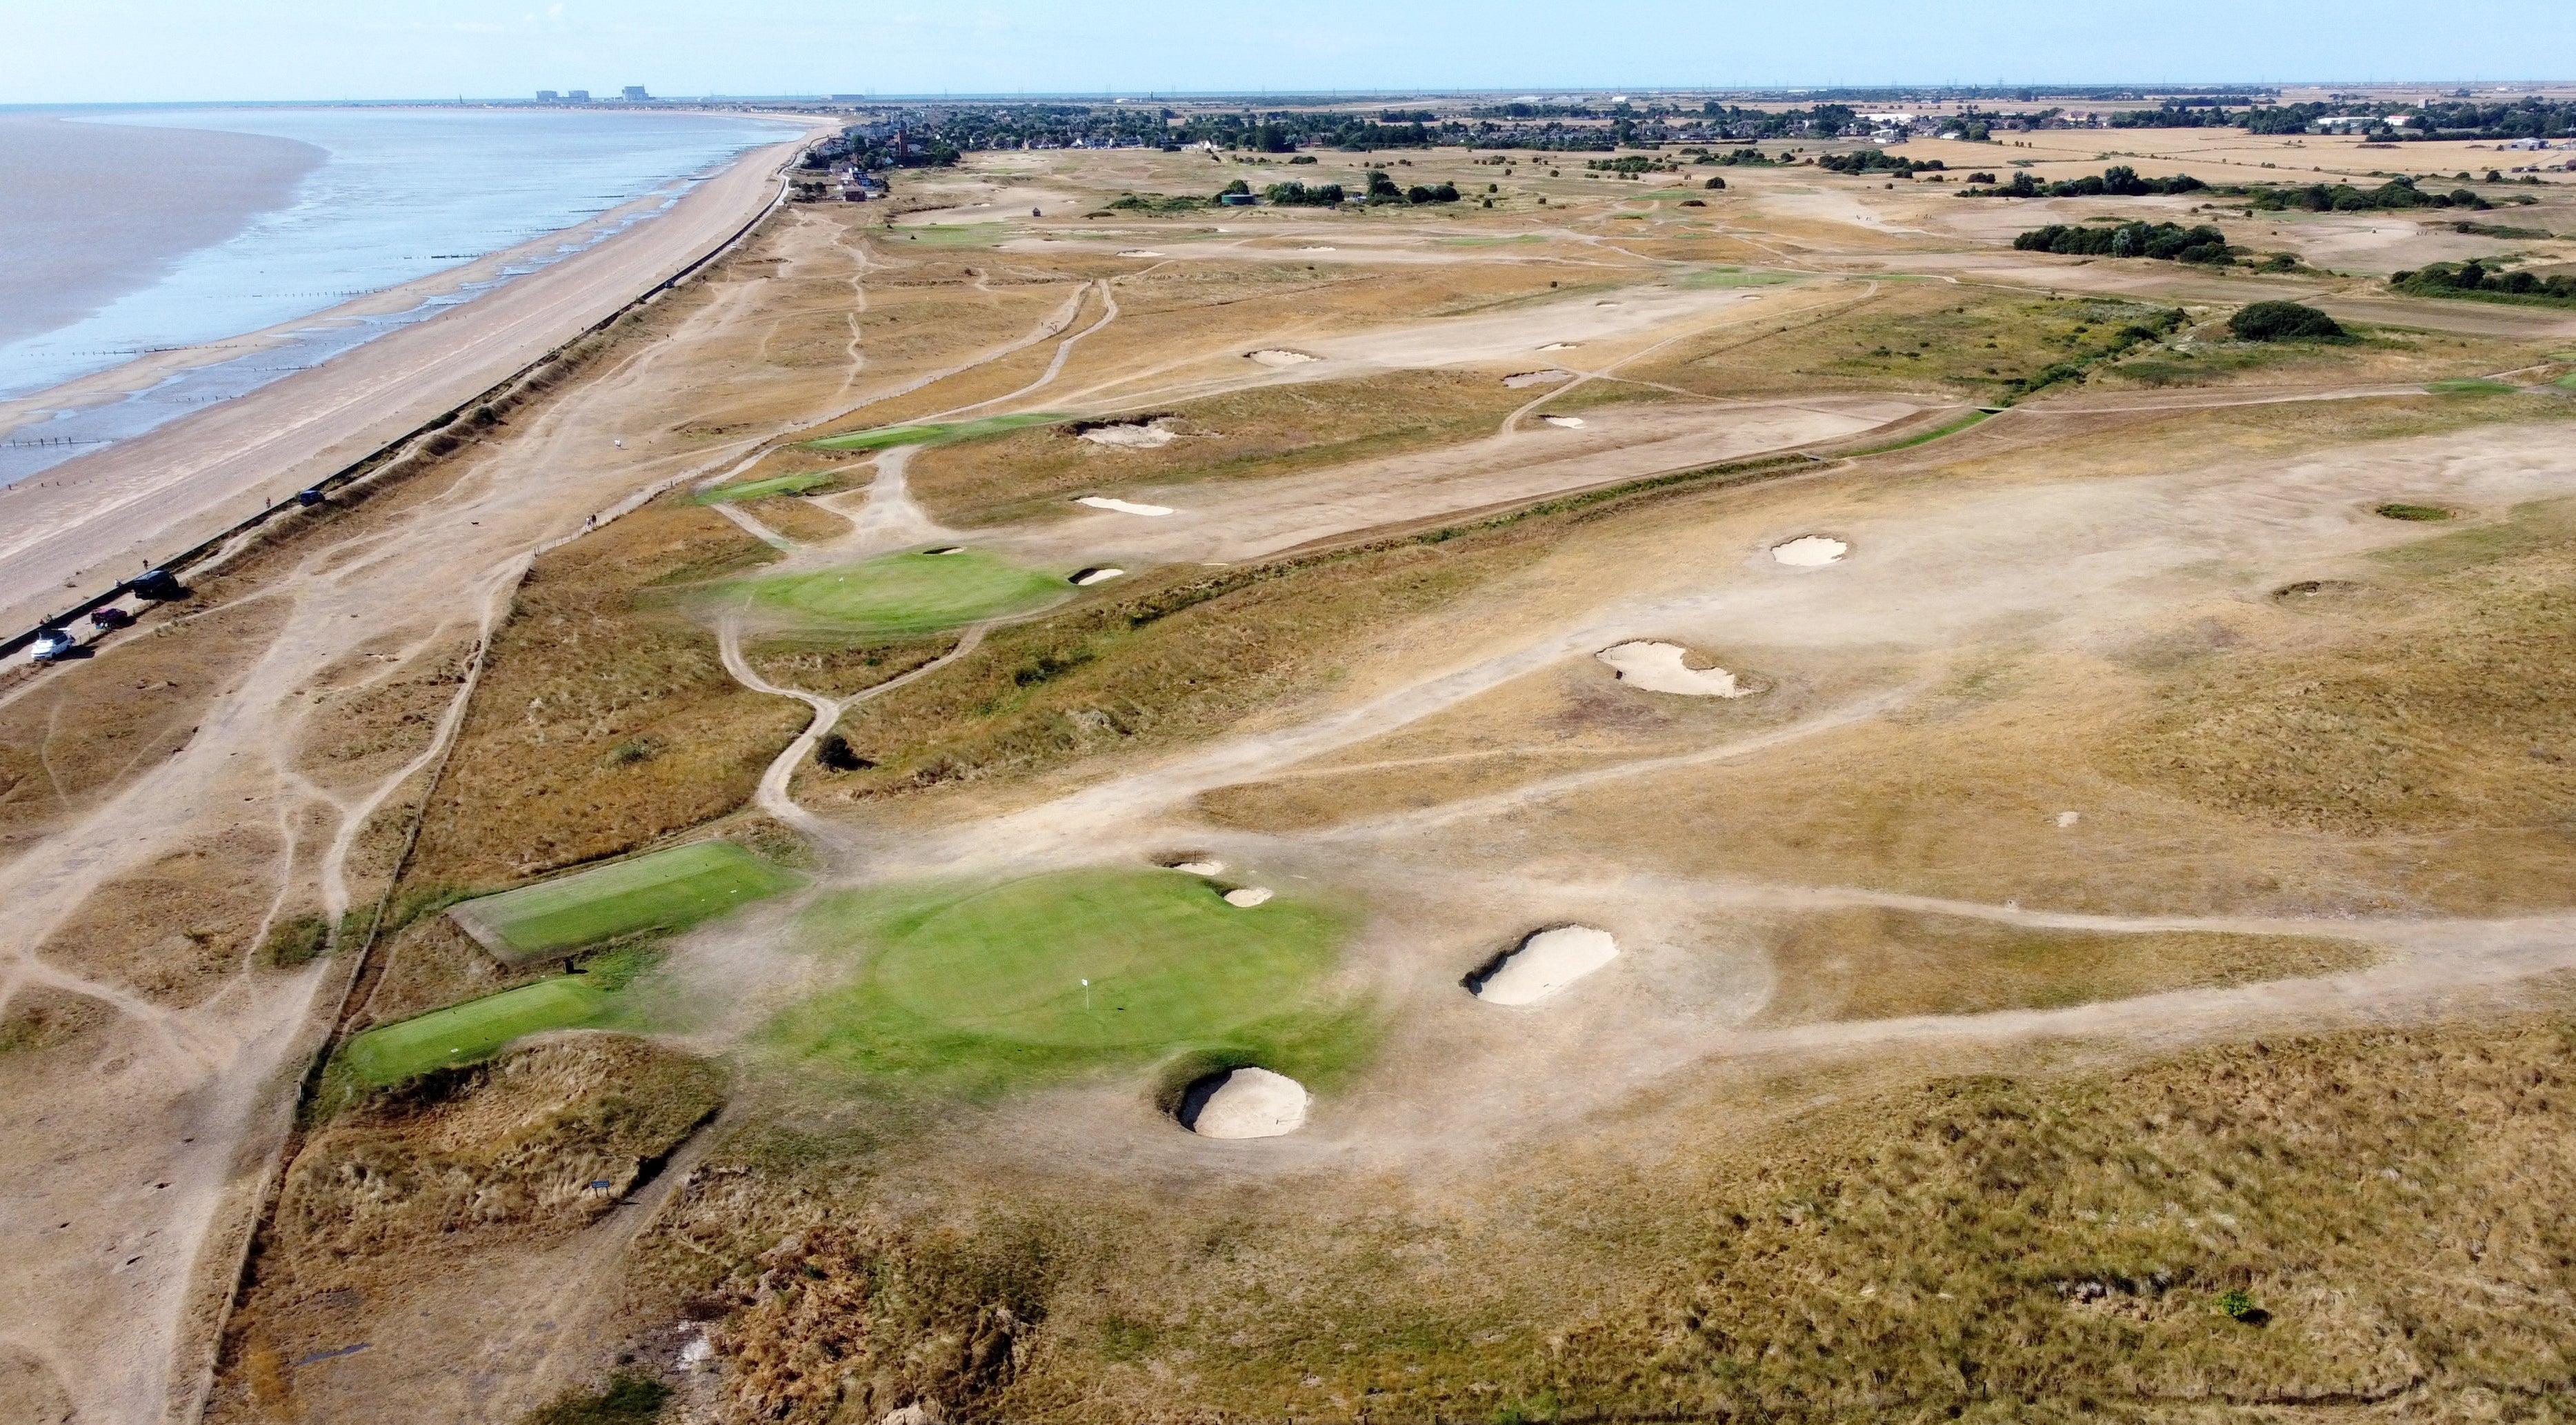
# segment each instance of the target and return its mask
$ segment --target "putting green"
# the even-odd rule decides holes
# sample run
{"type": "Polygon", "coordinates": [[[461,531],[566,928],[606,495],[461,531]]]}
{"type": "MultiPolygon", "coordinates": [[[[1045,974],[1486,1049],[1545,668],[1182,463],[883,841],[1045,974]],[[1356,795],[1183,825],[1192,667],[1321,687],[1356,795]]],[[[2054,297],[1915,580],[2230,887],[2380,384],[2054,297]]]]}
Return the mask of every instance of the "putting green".
{"type": "Polygon", "coordinates": [[[719,488],[701,493],[696,497],[699,504],[708,504],[755,499],[776,494],[802,492],[831,482],[835,478],[829,471],[810,471],[792,473],[719,488]]]}
{"type": "Polygon", "coordinates": [[[746,609],[796,623],[884,635],[923,633],[1032,609],[1070,594],[1069,585],[1055,575],[1020,568],[970,549],[948,554],[900,554],[806,574],[751,579],[720,586],[718,593],[740,602],[746,609]]]}
{"type": "Polygon", "coordinates": [[[1028,413],[983,418],[969,421],[880,427],[806,442],[811,447],[838,450],[879,450],[897,446],[943,444],[1004,434],[1018,430],[1065,421],[1071,417],[1052,413],[1028,413]]]}
{"type": "Polygon", "coordinates": [[[1045,875],[986,888],[899,888],[840,897],[817,908],[811,927],[827,946],[875,953],[856,982],[791,1010],[776,1026],[775,1041],[790,1053],[878,1073],[931,1073],[997,1083],[1016,1074],[1193,1052],[1268,1064],[1309,1080],[1355,1061],[1373,1036],[1363,1014],[1325,1002],[1318,989],[1348,931],[1345,918],[1332,908],[1290,893],[1253,908],[1228,906],[1213,883],[1176,872],[1086,870],[1045,875]]]}
{"type": "Polygon", "coordinates": [[[729,841],[710,840],[652,853],[454,906],[448,913],[475,938],[505,958],[528,957],[577,947],[648,929],[678,929],[789,888],[801,879],[729,841]]]}
{"type": "Polygon", "coordinates": [[[348,1043],[341,1056],[351,1072],[368,1085],[385,1086],[440,1067],[473,1063],[491,1056],[514,1040],[533,1033],[593,1023],[607,1014],[611,996],[575,977],[561,977],[531,984],[363,1032],[348,1043]]]}

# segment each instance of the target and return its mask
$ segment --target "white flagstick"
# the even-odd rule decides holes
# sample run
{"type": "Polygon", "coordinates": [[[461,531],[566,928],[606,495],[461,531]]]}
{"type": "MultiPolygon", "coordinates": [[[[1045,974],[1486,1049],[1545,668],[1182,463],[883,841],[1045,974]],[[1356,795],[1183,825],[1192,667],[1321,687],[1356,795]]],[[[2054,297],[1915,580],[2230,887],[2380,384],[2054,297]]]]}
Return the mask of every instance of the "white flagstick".
{"type": "Polygon", "coordinates": [[[1089,982],[1087,978],[1083,978],[1080,982],[1085,991],[1085,1006],[1086,1012],[1088,1012],[1090,1000],[1089,991],[1089,982]]]}

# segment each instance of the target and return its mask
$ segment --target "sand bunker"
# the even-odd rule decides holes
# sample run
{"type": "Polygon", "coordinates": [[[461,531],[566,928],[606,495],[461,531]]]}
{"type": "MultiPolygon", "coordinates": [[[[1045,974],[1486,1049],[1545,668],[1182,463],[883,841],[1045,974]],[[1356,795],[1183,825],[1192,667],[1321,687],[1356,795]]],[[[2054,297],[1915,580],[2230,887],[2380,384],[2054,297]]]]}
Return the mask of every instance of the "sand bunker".
{"type": "Polygon", "coordinates": [[[1604,931],[1575,924],[1542,930],[1527,937],[1519,947],[1492,962],[1466,981],[1466,987],[1484,1002],[1512,1006],[1530,1005],[1552,996],[1603,967],[1619,954],[1613,937],[1604,931]]]}
{"type": "Polygon", "coordinates": [[[1560,383],[1571,378],[1573,373],[1562,369],[1552,368],[1543,370],[1513,374],[1505,377],[1503,381],[1507,388],[1520,389],[1560,383]]]}
{"type": "Polygon", "coordinates": [[[1126,572],[1122,569],[1111,567],[1093,567],[1078,571],[1071,577],[1070,582],[1078,586],[1088,586],[1104,582],[1121,576],[1126,572]]]}
{"type": "Polygon", "coordinates": [[[1177,1116],[1184,1127],[1200,1136],[1223,1139],[1271,1138],[1293,1132],[1304,1124],[1311,1097],[1299,1082],[1264,1068],[1246,1067],[1208,1076],[1189,1086],[1177,1116]]]}
{"type": "Polygon", "coordinates": [[[1178,438],[1176,433],[1157,424],[1129,423],[1098,426],[1080,432],[1078,439],[1113,448],[1150,449],[1168,445],[1178,438]]]}
{"type": "Polygon", "coordinates": [[[1595,656],[1615,670],[1620,680],[1642,690],[1693,696],[1735,698],[1749,695],[1754,690],[1739,686],[1735,674],[1722,668],[1693,669],[1685,663],[1686,649],[1679,645],[1657,641],[1634,641],[1617,644],[1595,656]]]}
{"type": "Polygon", "coordinates": [[[1154,517],[1168,516],[1174,512],[1171,507],[1134,503],[1107,497],[1087,496],[1077,498],[1076,503],[1094,508],[1141,516],[1154,517]]]}
{"type": "Polygon", "coordinates": [[[1553,342],[1535,348],[1537,351],[1544,352],[1560,351],[1577,349],[1580,345],[1579,343],[1566,342],[1553,342]]]}
{"type": "Polygon", "coordinates": [[[1267,367],[1281,368],[1313,362],[1320,359],[1312,355],[1288,349],[1263,349],[1247,353],[1247,358],[1267,367]]]}
{"type": "Polygon", "coordinates": [[[1584,419],[1578,417],[1550,415],[1542,417],[1543,422],[1551,426],[1570,429],[1581,428],[1585,425],[1584,419]]]}
{"type": "Polygon", "coordinates": [[[1216,858],[1199,858],[1172,862],[1167,869],[1187,874],[1202,876],[1213,876],[1223,872],[1226,863],[1216,858]]]}
{"type": "Polygon", "coordinates": [[[2354,581],[2326,579],[2294,582],[2274,591],[2273,596],[2282,600],[2346,595],[2359,592],[2364,586],[2354,581]]]}
{"type": "Polygon", "coordinates": [[[2079,824],[2082,815],[2076,811],[2060,811],[2056,817],[2056,825],[2061,828],[2071,828],[2079,824]]]}
{"type": "Polygon", "coordinates": [[[1299,251],[1324,253],[1338,250],[1331,246],[1308,246],[1297,249],[1299,251]]]}
{"type": "Polygon", "coordinates": [[[1795,567],[1819,567],[1839,562],[1850,549],[1846,542],[1820,535],[1808,535],[1774,546],[1771,552],[1779,564],[1795,567]]]}
{"type": "Polygon", "coordinates": [[[1227,891],[1222,898],[1229,904],[1239,908],[1250,908],[1260,906],[1273,898],[1274,892],[1268,888],[1247,886],[1227,891]]]}
{"type": "Polygon", "coordinates": [[[941,546],[923,550],[922,554],[934,556],[959,554],[965,552],[962,546],[941,546]]]}
{"type": "Polygon", "coordinates": [[[1160,252],[1144,249],[1120,250],[1116,255],[1123,258],[1158,258],[1166,255],[1160,252]]]}

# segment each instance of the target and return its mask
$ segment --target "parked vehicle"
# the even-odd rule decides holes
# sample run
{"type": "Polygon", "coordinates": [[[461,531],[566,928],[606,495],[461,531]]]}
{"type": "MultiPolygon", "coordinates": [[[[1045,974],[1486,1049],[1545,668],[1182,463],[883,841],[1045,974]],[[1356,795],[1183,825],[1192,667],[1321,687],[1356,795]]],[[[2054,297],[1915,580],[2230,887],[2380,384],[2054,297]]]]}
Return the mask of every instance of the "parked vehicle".
{"type": "Polygon", "coordinates": [[[94,626],[102,631],[121,629],[132,626],[136,616],[130,611],[117,605],[106,605],[92,612],[90,618],[94,626]]]}
{"type": "Polygon", "coordinates": [[[70,656],[78,647],[78,640],[68,629],[50,628],[38,633],[32,645],[31,654],[34,663],[49,664],[70,656]]]}

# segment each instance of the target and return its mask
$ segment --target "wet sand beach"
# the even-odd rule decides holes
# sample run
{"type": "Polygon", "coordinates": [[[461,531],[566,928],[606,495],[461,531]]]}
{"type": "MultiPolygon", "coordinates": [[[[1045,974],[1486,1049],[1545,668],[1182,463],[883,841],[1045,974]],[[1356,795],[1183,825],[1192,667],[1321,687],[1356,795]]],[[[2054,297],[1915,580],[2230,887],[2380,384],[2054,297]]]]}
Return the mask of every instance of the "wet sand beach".
{"type": "Polygon", "coordinates": [[[0,251],[10,255],[0,266],[0,345],[64,326],[156,281],[183,255],[231,238],[258,216],[286,205],[300,180],[327,158],[324,149],[292,139],[201,130],[128,127],[23,113],[0,118],[0,251]]]}

